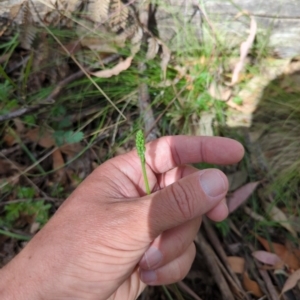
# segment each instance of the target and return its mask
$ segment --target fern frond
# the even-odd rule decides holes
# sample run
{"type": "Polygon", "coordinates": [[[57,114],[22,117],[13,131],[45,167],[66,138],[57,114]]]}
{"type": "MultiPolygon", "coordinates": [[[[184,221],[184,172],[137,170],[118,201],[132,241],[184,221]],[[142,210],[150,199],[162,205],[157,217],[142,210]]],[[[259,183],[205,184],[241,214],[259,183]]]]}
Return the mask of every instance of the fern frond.
{"type": "Polygon", "coordinates": [[[37,30],[36,26],[34,26],[31,11],[29,6],[29,2],[24,2],[23,5],[22,9],[23,15],[22,25],[21,29],[20,42],[21,47],[25,49],[30,49],[36,36],[37,30]]]}
{"type": "Polygon", "coordinates": [[[87,8],[88,8],[89,15],[87,16],[94,22],[103,24],[103,23],[107,22],[107,21],[109,17],[109,9],[111,1],[112,0],[93,0],[91,1],[90,1],[87,8]]]}
{"type": "Polygon", "coordinates": [[[111,3],[109,10],[109,25],[111,29],[113,32],[117,32],[121,30],[125,30],[125,29],[129,24],[129,14],[130,14],[128,6],[124,5],[121,1],[122,0],[112,0],[111,3]]]}

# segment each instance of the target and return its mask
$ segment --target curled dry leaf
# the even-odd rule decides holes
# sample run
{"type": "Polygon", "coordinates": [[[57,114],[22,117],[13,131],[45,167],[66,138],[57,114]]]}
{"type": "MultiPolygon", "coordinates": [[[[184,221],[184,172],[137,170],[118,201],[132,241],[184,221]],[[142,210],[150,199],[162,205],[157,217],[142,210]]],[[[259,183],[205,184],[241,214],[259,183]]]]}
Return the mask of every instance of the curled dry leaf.
{"type": "Polygon", "coordinates": [[[147,51],[146,58],[147,59],[149,60],[154,59],[157,54],[159,50],[159,44],[156,39],[155,37],[150,37],[148,40],[148,47],[147,51]]]}
{"type": "Polygon", "coordinates": [[[107,69],[96,72],[91,72],[91,74],[97,77],[102,78],[109,78],[113,76],[119,75],[122,72],[128,69],[131,65],[133,58],[134,57],[129,57],[122,61],[117,64],[117,65],[110,69],[107,69]]]}
{"type": "Polygon", "coordinates": [[[296,270],[300,268],[300,259],[299,255],[296,255],[299,253],[294,253],[295,251],[286,248],[284,245],[270,242],[259,236],[256,236],[259,241],[268,252],[271,252],[276,254],[284,263],[288,265],[290,269],[296,270]]]}
{"type": "Polygon", "coordinates": [[[268,252],[266,251],[256,251],[252,253],[252,256],[260,262],[264,264],[266,264],[272,266],[276,269],[280,269],[283,267],[284,263],[277,254],[268,252]]]}
{"type": "Polygon", "coordinates": [[[291,274],[285,283],[282,290],[281,294],[282,294],[295,287],[300,279],[300,269],[298,269],[298,270],[291,274]]]}
{"type": "Polygon", "coordinates": [[[234,69],[231,82],[231,86],[235,85],[238,81],[239,80],[239,76],[244,67],[248,53],[252,46],[256,35],[257,29],[257,25],[256,21],[254,17],[250,15],[251,22],[250,27],[250,32],[248,37],[247,40],[242,43],[240,49],[240,59],[238,63],[236,65],[234,69]]]}
{"type": "Polygon", "coordinates": [[[241,257],[233,256],[229,256],[231,257],[227,257],[227,260],[230,266],[234,273],[238,274],[242,274],[244,273],[245,265],[245,259],[241,257]]]}
{"type": "Polygon", "coordinates": [[[281,211],[278,207],[271,203],[265,203],[265,210],[270,216],[272,220],[277,222],[288,231],[292,234],[293,237],[297,238],[297,233],[293,228],[291,225],[290,221],[282,210],[281,211]]]}
{"type": "Polygon", "coordinates": [[[255,190],[260,182],[258,181],[256,182],[252,182],[245,185],[240,188],[230,195],[227,200],[228,208],[230,213],[232,213],[234,211],[242,204],[248,199],[255,190]]]}
{"type": "Polygon", "coordinates": [[[171,58],[171,52],[169,48],[163,43],[161,43],[162,47],[161,62],[161,68],[163,72],[163,79],[165,82],[166,78],[167,67],[171,58]]]}
{"type": "Polygon", "coordinates": [[[242,281],[243,286],[247,291],[252,293],[255,296],[259,298],[263,296],[263,294],[257,282],[250,279],[248,273],[246,272],[244,272],[243,277],[243,283],[242,281]]]}

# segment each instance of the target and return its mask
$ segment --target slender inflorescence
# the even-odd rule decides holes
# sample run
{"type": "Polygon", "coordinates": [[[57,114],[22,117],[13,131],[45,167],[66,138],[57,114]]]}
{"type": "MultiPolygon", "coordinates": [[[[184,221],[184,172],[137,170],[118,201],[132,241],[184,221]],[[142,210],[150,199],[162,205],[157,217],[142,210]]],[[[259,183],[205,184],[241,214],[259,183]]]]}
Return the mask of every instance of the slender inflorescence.
{"type": "Polygon", "coordinates": [[[145,163],[145,141],[144,136],[142,130],[139,130],[136,135],[136,147],[137,151],[142,163],[145,163]]]}
{"type": "Polygon", "coordinates": [[[144,136],[142,130],[138,130],[137,134],[136,135],[136,147],[138,155],[140,158],[142,169],[143,176],[147,193],[149,196],[150,192],[151,194],[146,171],[145,148],[145,141],[144,136]]]}

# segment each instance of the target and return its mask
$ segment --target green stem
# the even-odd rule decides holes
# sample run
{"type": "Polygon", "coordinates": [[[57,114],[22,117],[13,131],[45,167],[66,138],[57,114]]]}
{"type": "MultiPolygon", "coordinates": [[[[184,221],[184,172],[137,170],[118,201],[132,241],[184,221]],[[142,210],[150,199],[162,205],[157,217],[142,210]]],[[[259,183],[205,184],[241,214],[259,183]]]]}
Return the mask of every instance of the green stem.
{"type": "Polygon", "coordinates": [[[144,180],[146,191],[146,192],[149,196],[151,193],[148,180],[146,169],[145,163],[141,163],[142,167],[142,172],[144,180]]]}
{"type": "Polygon", "coordinates": [[[167,296],[169,300],[173,300],[173,299],[171,295],[165,285],[162,285],[162,288],[167,296]]]}
{"type": "Polygon", "coordinates": [[[31,237],[27,236],[25,236],[18,234],[7,231],[0,229],[0,234],[13,238],[20,240],[28,241],[32,238],[31,237]]]}

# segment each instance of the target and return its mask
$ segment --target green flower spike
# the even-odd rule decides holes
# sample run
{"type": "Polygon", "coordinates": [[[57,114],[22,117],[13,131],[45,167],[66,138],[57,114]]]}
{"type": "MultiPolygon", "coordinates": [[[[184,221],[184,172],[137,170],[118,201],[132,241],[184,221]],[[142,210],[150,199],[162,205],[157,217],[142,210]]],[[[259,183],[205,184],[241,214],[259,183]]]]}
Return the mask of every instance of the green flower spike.
{"type": "Polygon", "coordinates": [[[137,134],[136,135],[136,146],[137,152],[141,162],[143,176],[145,184],[147,194],[149,195],[151,193],[147,176],[146,169],[145,150],[145,139],[142,130],[138,130],[137,134]]]}

